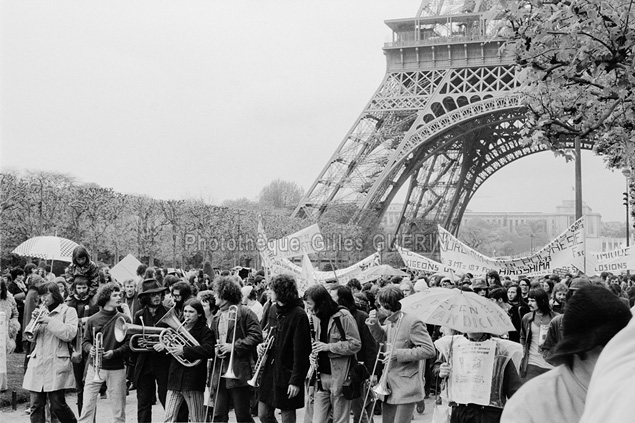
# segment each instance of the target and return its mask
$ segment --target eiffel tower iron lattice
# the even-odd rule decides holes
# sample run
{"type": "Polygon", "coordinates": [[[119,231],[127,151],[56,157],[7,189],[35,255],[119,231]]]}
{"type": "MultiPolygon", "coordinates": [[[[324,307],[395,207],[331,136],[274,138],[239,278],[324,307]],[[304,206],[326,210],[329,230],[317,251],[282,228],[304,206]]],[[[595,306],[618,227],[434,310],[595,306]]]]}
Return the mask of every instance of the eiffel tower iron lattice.
{"type": "MultiPolygon", "coordinates": [[[[526,120],[512,56],[503,49],[505,38],[496,22],[486,19],[486,2],[457,2],[424,0],[414,18],[397,19],[384,21],[392,31],[392,41],[384,45],[387,67],[383,81],[351,129],[294,211],[295,216],[317,219],[334,205],[351,205],[350,222],[355,223],[367,218],[378,219],[383,215],[399,190],[407,183],[407,191],[396,232],[407,223],[418,221],[436,229],[436,222],[456,234],[463,214],[470,200],[481,185],[498,170],[518,159],[545,150],[545,147],[524,144],[519,134],[526,120]]],[[[593,142],[583,141],[582,148],[591,150],[593,142]]],[[[574,147],[572,141],[563,143],[565,147],[574,147]]]]}

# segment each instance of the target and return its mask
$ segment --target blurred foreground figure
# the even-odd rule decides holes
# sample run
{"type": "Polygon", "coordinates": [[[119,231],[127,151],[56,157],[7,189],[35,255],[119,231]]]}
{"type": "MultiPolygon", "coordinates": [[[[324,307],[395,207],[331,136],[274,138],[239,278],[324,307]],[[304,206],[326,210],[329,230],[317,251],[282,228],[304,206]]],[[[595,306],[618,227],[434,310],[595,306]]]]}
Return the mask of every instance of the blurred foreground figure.
{"type": "Polygon", "coordinates": [[[628,307],[609,290],[601,286],[592,285],[583,287],[572,297],[563,317],[563,336],[552,352],[549,361],[559,366],[527,382],[510,400],[504,408],[501,422],[506,423],[522,423],[533,422],[537,423],[562,422],[575,423],[580,421],[584,410],[588,387],[600,354],[609,341],[628,324],[632,316],[628,307]]]}

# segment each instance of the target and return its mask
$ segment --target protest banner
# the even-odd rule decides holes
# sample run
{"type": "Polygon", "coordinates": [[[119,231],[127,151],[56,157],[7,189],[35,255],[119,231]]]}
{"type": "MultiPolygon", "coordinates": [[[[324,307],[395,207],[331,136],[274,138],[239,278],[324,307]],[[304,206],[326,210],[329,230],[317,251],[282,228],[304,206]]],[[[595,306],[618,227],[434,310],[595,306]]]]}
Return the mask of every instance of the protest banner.
{"type": "MultiPolygon", "coordinates": [[[[289,260],[288,258],[277,256],[270,247],[276,243],[268,242],[261,216],[258,217],[258,237],[256,245],[262,259],[264,267],[268,268],[271,275],[284,274],[289,274],[293,276],[297,279],[302,279],[302,267],[297,265],[289,260]]],[[[335,271],[314,271],[314,276],[317,282],[323,282],[330,279],[336,279],[342,284],[359,275],[363,270],[380,264],[380,254],[377,252],[344,269],[340,269],[335,271]]]]}
{"type": "Polygon", "coordinates": [[[416,253],[406,248],[401,247],[397,245],[396,247],[405,265],[410,269],[416,271],[421,271],[433,273],[443,272],[448,273],[454,269],[452,269],[443,265],[443,264],[416,253]]]}
{"type": "Polygon", "coordinates": [[[139,265],[143,264],[131,254],[129,254],[121,260],[118,264],[113,267],[110,271],[111,276],[117,281],[121,283],[128,279],[135,279],[137,276],[136,272],[139,265]]]}
{"type": "Polygon", "coordinates": [[[496,259],[488,257],[470,248],[440,226],[438,226],[441,258],[444,265],[453,269],[471,273],[476,276],[482,276],[491,270],[496,270],[501,275],[517,276],[521,275],[532,276],[538,276],[556,273],[575,273],[579,270],[586,273],[587,266],[585,252],[584,217],[577,221],[559,236],[537,252],[530,256],[513,259],[496,259]]]}
{"type": "Polygon", "coordinates": [[[599,274],[603,272],[607,272],[618,273],[630,270],[635,270],[635,254],[633,251],[631,246],[606,252],[589,254],[588,260],[591,262],[589,267],[594,269],[595,274],[599,274]]]}
{"type": "Polygon", "coordinates": [[[273,241],[268,241],[268,247],[277,258],[289,258],[302,255],[304,253],[309,254],[324,251],[325,247],[325,243],[318,224],[314,224],[310,226],[292,234],[273,241]]]}
{"type": "Polygon", "coordinates": [[[492,340],[481,342],[472,342],[465,340],[457,340],[452,348],[451,359],[452,370],[449,382],[449,399],[460,404],[468,404],[489,405],[493,378],[496,347],[496,342],[492,340]]]}

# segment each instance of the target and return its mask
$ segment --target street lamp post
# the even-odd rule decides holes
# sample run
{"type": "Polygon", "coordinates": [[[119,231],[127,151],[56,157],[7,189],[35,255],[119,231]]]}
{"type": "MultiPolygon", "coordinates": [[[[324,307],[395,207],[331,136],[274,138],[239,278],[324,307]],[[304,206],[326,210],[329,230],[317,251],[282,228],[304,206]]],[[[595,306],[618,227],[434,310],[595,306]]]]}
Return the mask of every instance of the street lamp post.
{"type": "Polygon", "coordinates": [[[630,245],[629,210],[629,191],[630,187],[629,186],[631,171],[629,168],[623,168],[622,173],[626,179],[626,190],[624,193],[624,203],[626,211],[626,246],[628,247],[630,245]]]}

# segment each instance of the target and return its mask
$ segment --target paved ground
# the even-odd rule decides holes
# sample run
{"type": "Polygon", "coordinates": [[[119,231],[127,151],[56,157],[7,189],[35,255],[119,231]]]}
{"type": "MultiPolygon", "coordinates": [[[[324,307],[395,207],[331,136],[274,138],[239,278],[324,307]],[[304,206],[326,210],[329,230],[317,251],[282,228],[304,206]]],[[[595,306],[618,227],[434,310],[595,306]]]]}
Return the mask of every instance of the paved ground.
{"type": "MultiPolygon", "coordinates": [[[[30,423],[29,415],[25,411],[28,404],[18,404],[18,411],[14,411],[9,407],[0,410],[0,421],[7,423],[30,423]]],[[[112,422],[112,418],[109,399],[98,399],[96,423],[107,423],[112,422]]],[[[132,391],[127,398],[126,409],[126,420],[129,422],[136,422],[136,391],[132,391]]],[[[423,415],[415,414],[413,423],[431,423],[434,404],[434,398],[426,399],[426,410],[423,415]]],[[[153,421],[158,422],[162,422],[164,417],[162,408],[159,404],[153,407],[153,421]]],[[[77,413],[76,399],[76,395],[67,395],[67,401],[75,413],[77,413]]],[[[298,410],[297,422],[303,422],[304,414],[304,410],[298,410]]],[[[235,416],[230,412],[230,422],[235,422],[235,416]]],[[[377,415],[373,421],[380,423],[382,419],[377,415]]],[[[254,418],[257,423],[259,418],[254,418]]]]}

